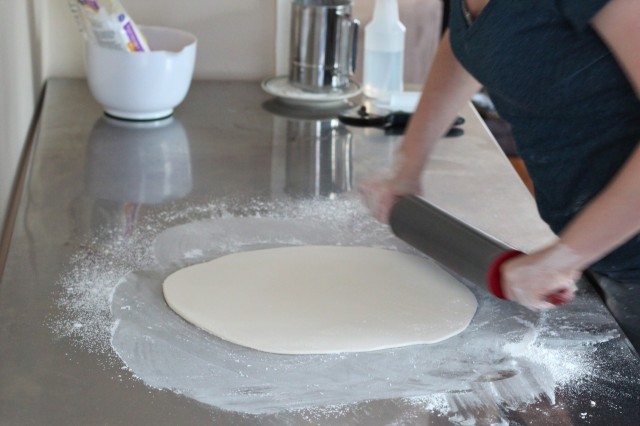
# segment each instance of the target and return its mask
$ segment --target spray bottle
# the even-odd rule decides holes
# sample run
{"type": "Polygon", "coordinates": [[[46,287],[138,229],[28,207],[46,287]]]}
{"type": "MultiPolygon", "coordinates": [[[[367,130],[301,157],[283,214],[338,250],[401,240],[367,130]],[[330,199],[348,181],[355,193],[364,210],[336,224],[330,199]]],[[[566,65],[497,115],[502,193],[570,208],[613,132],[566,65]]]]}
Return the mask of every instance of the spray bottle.
{"type": "Polygon", "coordinates": [[[403,77],[405,26],[399,21],[399,13],[397,0],[376,0],[372,21],[365,28],[363,83],[363,91],[366,96],[383,101],[389,100],[392,93],[403,91],[403,77]]]}

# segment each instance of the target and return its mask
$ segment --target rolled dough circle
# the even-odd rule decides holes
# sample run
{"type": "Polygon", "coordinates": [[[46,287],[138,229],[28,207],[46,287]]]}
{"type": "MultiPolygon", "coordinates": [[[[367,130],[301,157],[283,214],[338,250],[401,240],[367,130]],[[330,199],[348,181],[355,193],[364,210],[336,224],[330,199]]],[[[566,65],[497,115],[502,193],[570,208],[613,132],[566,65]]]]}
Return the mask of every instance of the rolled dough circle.
{"type": "Polygon", "coordinates": [[[428,259],[395,251],[367,247],[295,246],[235,253],[179,270],[167,277],[163,284],[164,297],[168,305],[185,320],[225,340],[261,351],[284,354],[318,354],[369,351],[419,344],[434,343],[456,335],[468,326],[477,308],[476,298],[468,288],[428,259]]]}

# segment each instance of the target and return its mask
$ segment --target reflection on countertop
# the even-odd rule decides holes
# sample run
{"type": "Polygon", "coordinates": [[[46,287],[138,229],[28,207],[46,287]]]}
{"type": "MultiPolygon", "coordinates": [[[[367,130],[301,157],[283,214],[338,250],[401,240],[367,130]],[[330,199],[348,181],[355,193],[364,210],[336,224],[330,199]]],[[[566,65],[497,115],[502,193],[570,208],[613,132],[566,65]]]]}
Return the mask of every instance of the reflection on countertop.
{"type": "Polygon", "coordinates": [[[192,188],[191,158],[187,134],[180,120],[173,117],[151,121],[128,121],[111,118],[105,115],[97,119],[88,138],[86,169],[87,183],[86,189],[88,196],[93,199],[92,218],[92,229],[98,228],[115,217],[124,222],[124,235],[130,235],[133,231],[140,206],[146,204],[158,204],[176,200],[187,196],[192,188]]]}
{"type": "Polygon", "coordinates": [[[350,191],[353,186],[353,136],[350,130],[337,119],[338,113],[349,104],[345,104],[342,108],[296,108],[274,101],[263,102],[263,108],[273,114],[273,136],[274,156],[272,160],[272,166],[275,184],[274,192],[282,191],[295,198],[307,198],[311,197],[334,198],[338,195],[350,191]],[[284,173],[278,180],[277,175],[284,173]]]}

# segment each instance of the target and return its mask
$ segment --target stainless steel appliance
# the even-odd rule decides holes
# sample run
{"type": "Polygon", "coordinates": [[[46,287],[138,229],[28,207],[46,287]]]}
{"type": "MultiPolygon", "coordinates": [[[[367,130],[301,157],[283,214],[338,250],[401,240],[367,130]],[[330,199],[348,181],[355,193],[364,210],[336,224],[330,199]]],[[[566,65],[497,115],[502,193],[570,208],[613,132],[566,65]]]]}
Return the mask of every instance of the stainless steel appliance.
{"type": "Polygon", "coordinates": [[[332,92],[344,90],[349,87],[349,78],[355,70],[359,27],[359,21],[351,17],[352,7],[352,0],[294,0],[292,4],[290,43],[290,58],[289,81],[294,86],[310,92],[332,92]]]}

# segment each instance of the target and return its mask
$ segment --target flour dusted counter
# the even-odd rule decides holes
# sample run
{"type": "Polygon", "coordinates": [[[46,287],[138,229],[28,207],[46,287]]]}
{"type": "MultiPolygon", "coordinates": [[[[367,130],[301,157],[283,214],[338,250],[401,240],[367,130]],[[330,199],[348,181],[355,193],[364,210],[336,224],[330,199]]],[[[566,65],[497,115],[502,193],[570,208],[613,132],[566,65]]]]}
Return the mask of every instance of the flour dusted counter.
{"type": "MultiPolygon", "coordinates": [[[[539,316],[474,289],[480,307],[467,331],[439,344],[355,354],[287,356],[257,352],[216,339],[181,320],[165,305],[160,288],[165,277],[182,267],[240,251],[295,245],[373,246],[406,251],[412,250],[370,218],[358,200],[357,187],[366,176],[387,170],[399,138],[380,131],[340,125],[333,110],[311,111],[279,105],[255,83],[197,81],[172,119],[149,123],[123,123],[104,117],[81,79],[49,81],[18,207],[0,290],[0,424],[367,424],[635,424],[640,412],[635,400],[640,390],[640,362],[631,355],[615,324],[596,295],[584,285],[576,303],[539,316]]],[[[537,217],[533,201],[472,109],[467,108],[463,137],[442,139],[424,177],[425,197],[465,222],[519,248],[527,250],[553,238],[537,217]]]]}

